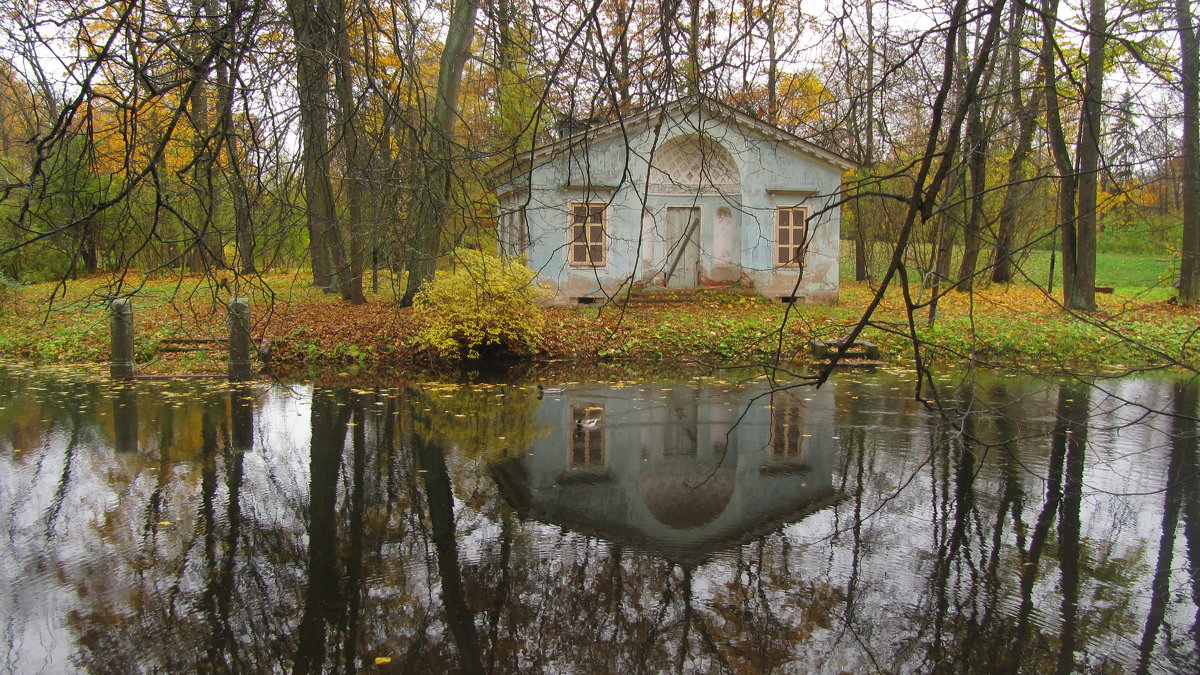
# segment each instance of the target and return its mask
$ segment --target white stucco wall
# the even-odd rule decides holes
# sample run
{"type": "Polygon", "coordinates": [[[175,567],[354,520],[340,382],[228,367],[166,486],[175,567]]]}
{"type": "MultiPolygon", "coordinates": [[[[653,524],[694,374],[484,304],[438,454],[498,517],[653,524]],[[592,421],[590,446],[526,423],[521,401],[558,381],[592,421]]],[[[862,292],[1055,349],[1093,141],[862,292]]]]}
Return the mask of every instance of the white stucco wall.
{"type": "Polygon", "coordinates": [[[769,297],[793,297],[802,302],[837,301],[840,212],[835,202],[841,183],[841,168],[786,141],[781,131],[776,137],[751,126],[741,126],[694,111],[676,118],[653,118],[615,133],[608,129],[571,138],[549,154],[535,155],[530,171],[518,172],[499,188],[502,214],[524,208],[528,238],[525,259],[555,289],[557,302],[610,295],[630,281],[649,286],[660,283],[671,260],[667,255],[674,242],[663,240],[667,207],[697,207],[700,211],[698,283],[706,286],[746,282],[769,297]],[[676,137],[702,134],[729,153],[741,184],[723,194],[711,189],[683,191],[650,182],[650,163],[653,152],[676,137]],[[570,206],[582,202],[607,203],[607,261],[602,267],[582,267],[569,265],[570,206]],[[805,205],[809,210],[809,243],[803,269],[775,266],[775,208],[805,205]]]}

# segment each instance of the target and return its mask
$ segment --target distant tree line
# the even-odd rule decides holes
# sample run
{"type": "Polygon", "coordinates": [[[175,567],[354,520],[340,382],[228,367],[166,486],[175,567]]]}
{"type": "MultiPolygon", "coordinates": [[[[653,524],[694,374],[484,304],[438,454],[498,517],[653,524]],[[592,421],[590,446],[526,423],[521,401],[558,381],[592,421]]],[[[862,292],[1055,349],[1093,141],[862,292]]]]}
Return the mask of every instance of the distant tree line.
{"type": "Polygon", "coordinates": [[[1170,232],[1162,244],[1178,261],[1178,300],[1192,305],[1200,294],[1200,164],[1198,27],[1191,2],[1092,0],[1074,5],[1055,0],[957,0],[920,6],[877,0],[846,0],[817,15],[795,0],[554,2],[538,0],[452,0],[448,3],[323,0],[121,0],[98,8],[60,0],[22,2],[0,19],[0,274],[22,281],[137,268],[160,274],[229,273],[248,280],[269,269],[305,267],[314,284],[353,303],[364,302],[364,282],[408,278],[394,293],[406,305],[450,250],[463,246],[494,248],[495,205],[483,175],[499,161],[551,140],[559,120],[614,121],[631,112],[686,95],[712,96],[849,157],[862,167],[846,181],[844,233],[857,242],[856,277],[886,287],[894,277],[931,288],[920,304],[932,322],[941,292],[1023,280],[1021,264],[1030,248],[1055,248],[1063,270],[1063,304],[1074,311],[1095,309],[1097,234],[1104,228],[1137,224],[1170,232]]]}

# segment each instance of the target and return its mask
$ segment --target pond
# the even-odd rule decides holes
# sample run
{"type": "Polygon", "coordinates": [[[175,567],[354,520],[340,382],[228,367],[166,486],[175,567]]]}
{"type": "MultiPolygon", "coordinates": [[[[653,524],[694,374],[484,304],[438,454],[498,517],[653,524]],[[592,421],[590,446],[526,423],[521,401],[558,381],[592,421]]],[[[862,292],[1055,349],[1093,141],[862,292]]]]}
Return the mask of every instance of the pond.
{"type": "Polygon", "coordinates": [[[1196,672],[1200,664],[1200,495],[1196,433],[1197,383],[1170,377],[1135,377],[1089,382],[957,371],[937,377],[941,407],[915,401],[912,372],[840,372],[823,387],[775,388],[761,372],[557,378],[541,393],[530,378],[508,383],[418,383],[397,380],[315,387],[310,383],[141,380],[115,384],[95,371],[0,367],[0,668],[13,672],[294,672],[699,673],[930,672],[1196,672]]]}

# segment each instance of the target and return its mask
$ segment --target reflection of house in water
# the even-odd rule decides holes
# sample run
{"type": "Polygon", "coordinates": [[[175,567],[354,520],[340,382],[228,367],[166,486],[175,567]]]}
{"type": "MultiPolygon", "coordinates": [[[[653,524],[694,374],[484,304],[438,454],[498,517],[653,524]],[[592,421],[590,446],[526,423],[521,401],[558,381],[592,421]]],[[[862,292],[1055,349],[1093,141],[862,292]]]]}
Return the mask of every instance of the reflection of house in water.
{"type": "Polygon", "coordinates": [[[742,544],[836,502],[842,496],[832,488],[832,465],[835,447],[832,392],[807,388],[769,394],[761,388],[724,389],[713,384],[680,383],[640,387],[580,386],[541,404],[537,422],[551,431],[536,440],[529,454],[496,466],[493,472],[503,492],[521,515],[616,542],[632,544],[681,564],[697,564],[713,553],[742,544]]]}

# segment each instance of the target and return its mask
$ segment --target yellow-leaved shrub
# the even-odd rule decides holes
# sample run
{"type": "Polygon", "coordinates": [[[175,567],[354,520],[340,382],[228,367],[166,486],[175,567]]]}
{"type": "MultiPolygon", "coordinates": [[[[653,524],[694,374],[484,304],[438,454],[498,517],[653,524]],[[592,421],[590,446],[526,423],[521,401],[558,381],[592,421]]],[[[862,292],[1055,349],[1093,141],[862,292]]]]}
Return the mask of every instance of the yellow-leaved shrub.
{"type": "Polygon", "coordinates": [[[478,250],[456,250],[453,255],[456,262],[452,270],[441,271],[417,293],[414,299],[414,317],[417,327],[416,338],[420,346],[435,357],[451,361],[530,354],[536,350],[545,326],[545,318],[538,301],[548,295],[548,291],[536,281],[537,272],[518,263],[478,250]]]}

